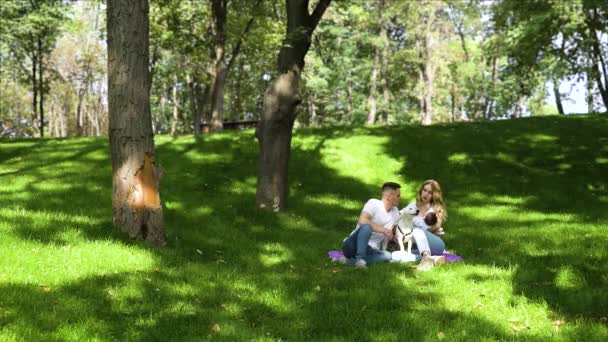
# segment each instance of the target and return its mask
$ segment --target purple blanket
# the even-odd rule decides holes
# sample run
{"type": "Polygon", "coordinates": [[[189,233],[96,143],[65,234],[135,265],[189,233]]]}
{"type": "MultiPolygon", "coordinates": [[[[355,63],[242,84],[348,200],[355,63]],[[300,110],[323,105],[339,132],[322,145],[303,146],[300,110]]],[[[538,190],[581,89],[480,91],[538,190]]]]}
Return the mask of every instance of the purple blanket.
{"type": "MultiPolygon", "coordinates": [[[[463,261],[462,257],[455,254],[453,254],[449,253],[445,251],[444,250],[443,255],[445,258],[447,263],[449,263],[463,261]]],[[[340,251],[329,251],[328,254],[329,258],[333,261],[334,261],[339,258],[344,256],[342,252],[340,251]]]]}

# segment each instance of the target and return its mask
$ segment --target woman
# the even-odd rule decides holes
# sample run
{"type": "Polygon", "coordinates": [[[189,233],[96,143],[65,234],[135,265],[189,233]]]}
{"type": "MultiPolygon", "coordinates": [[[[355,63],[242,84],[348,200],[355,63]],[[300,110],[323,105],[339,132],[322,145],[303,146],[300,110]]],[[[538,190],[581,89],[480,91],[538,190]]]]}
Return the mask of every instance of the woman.
{"type": "Polygon", "coordinates": [[[428,271],[436,264],[444,263],[445,259],[442,255],[445,249],[445,244],[440,237],[443,233],[442,225],[447,219],[447,211],[444,203],[441,189],[438,182],[432,179],[424,182],[418,190],[416,198],[416,205],[419,212],[413,221],[414,228],[412,232],[413,241],[415,242],[422,257],[420,264],[417,266],[417,270],[428,271]],[[424,220],[425,216],[431,212],[435,213],[437,220],[433,225],[427,225],[424,220]]]}

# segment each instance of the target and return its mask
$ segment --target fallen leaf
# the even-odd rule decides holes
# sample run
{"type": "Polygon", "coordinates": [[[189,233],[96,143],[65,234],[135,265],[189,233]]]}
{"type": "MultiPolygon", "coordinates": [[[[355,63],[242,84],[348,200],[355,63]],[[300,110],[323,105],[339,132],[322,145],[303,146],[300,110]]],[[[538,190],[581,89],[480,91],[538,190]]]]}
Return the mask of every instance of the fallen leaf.
{"type": "Polygon", "coordinates": [[[204,253],[199,249],[196,249],[196,252],[201,255],[204,253]]]}
{"type": "Polygon", "coordinates": [[[441,340],[445,338],[445,334],[443,332],[439,332],[437,335],[437,337],[440,341],[441,340]]]}
{"type": "Polygon", "coordinates": [[[214,333],[219,333],[221,330],[220,326],[218,326],[220,325],[216,323],[211,326],[211,331],[214,333]]]}
{"type": "Polygon", "coordinates": [[[315,288],[314,287],[315,291],[320,291],[321,289],[319,285],[318,284],[315,288]]]}

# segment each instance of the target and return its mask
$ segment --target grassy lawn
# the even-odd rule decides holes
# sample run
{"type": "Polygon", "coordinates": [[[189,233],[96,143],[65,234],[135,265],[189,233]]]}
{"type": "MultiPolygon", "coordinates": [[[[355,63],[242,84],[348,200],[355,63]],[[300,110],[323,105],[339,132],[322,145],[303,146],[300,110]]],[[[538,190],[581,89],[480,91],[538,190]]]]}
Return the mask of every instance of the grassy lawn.
{"type": "Polygon", "coordinates": [[[108,142],[106,138],[0,141],[0,341],[128,340],[243,340],[266,341],[282,340],[435,341],[522,340],[606,341],[608,332],[608,116],[596,116],[552,117],[426,127],[308,129],[295,131],[290,164],[290,211],[278,215],[254,210],[257,145],[252,131],[219,133],[202,137],[156,137],[158,158],[164,170],[160,197],[164,203],[168,245],[160,250],[127,240],[113,228],[111,220],[111,167],[108,142]],[[352,229],[365,200],[379,196],[380,183],[390,180],[402,183],[403,207],[414,195],[416,186],[429,177],[441,182],[449,212],[445,238],[449,250],[464,257],[465,262],[446,265],[425,273],[416,272],[410,264],[382,264],[362,270],[332,264],[327,256],[352,229]]]}

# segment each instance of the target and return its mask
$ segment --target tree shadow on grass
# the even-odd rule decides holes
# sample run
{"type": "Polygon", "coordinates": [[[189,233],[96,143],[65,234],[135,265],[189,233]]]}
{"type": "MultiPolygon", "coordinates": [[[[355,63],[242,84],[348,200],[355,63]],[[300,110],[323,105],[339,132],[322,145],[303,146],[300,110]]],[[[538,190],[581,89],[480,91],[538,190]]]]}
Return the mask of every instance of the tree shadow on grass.
{"type": "Polygon", "coordinates": [[[401,169],[405,177],[418,183],[430,178],[438,179],[442,185],[448,206],[449,217],[445,239],[449,248],[464,256],[466,263],[515,267],[512,277],[514,295],[523,295],[535,301],[546,302],[558,316],[574,319],[581,317],[594,320],[604,316],[608,305],[608,297],[602,289],[608,288],[608,278],[602,276],[608,273],[608,255],[604,252],[608,237],[597,230],[585,227],[600,226],[608,220],[608,213],[604,208],[608,203],[608,163],[602,162],[608,151],[603,147],[608,141],[602,133],[608,130],[606,117],[593,117],[525,119],[498,123],[482,123],[400,128],[387,130],[392,140],[385,148],[394,158],[407,160],[401,169]]]}

